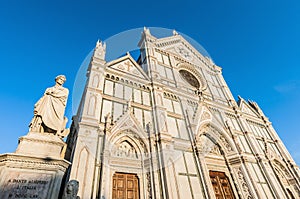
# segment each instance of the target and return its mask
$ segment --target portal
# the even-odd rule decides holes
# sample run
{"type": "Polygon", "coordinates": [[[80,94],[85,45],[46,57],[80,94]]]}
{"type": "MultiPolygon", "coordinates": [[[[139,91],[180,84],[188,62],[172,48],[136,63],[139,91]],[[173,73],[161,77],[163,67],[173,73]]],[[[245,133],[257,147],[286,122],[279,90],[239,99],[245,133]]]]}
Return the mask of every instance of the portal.
{"type": "Polygon", "coordinates": [[[233,199],[235,198],[228,178],[225,174],[224,172],[214,171],[209,171],[210,177],[212,183],[216,198],[219,199],[233,199]]]}
{"type": "Polygon", "coordinates": [[[112,199],[139,199],[139,182],[138,178],[136,174],[120,173],[116,172],[113,176],[113,182],[112,199]]]}

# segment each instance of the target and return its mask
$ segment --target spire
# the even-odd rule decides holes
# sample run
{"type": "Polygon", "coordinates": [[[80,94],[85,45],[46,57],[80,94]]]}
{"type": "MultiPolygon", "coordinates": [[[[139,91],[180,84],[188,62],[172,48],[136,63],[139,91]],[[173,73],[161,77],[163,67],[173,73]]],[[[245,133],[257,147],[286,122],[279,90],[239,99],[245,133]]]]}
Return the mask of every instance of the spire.
{"type": "Polygon", "coordinates": [[[174,28],[173,32],[173,36],[179,35],[178,34],[178,33],[174,28]]]}
{"type": "Polygon", "coordinates": [[[143,33],[149,35],[151,35],[149,28],[144,27],[143,33]]]}
{"type": "Polygon", "coordinates": [[[144,26],[142,33],[141,38],[138,45],[140,48],[142,45],[142,43],[147,42],[152,42],[158,39],[152,35],[149,28],[145,27],[144,26]]]}
{"type": "Polygon", "coordinates": [[[249,100],[248,99],[248,104],[258,112],[261,116],[265,116],[263,112],[259,106],[255,101],[249,100]]]}
{"type": "Polygon", "coordinates": [[[94,50],[94,57],[99,58],[97,59],[105,60],[106,48],[106,43],[99,40],[98,40],[96,44],[96,46],[94,50]]]}

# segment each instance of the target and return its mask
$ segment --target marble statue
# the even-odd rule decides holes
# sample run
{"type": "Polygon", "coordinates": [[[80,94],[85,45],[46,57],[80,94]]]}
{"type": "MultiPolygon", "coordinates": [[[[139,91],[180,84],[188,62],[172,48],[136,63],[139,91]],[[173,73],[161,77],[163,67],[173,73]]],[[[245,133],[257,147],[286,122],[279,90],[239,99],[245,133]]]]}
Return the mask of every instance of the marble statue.
{"type": "Polygon", "coordinates": [[[62,198],[63,199],[80,199],[79,195],[78,197],[77,195],[79,187],[79,182],[76,180],[70,180],[67,184],[64,191],[62,198]]]}
{"type": "Polygon", "coordinates": [[[66,105],[69,92],[68,89],[62,86],[66,79],[65,75],[58,75],[55,79],[56,84],[53,87],[47,88],[43,96],[37,102],[34,107],[34,116],[30,124],[30,131],[37,132],[41,132],[52,133],[62,137],[66,136],[67,133],[65,127],[67,122],[67,118],[64,115],[66,105]]]}

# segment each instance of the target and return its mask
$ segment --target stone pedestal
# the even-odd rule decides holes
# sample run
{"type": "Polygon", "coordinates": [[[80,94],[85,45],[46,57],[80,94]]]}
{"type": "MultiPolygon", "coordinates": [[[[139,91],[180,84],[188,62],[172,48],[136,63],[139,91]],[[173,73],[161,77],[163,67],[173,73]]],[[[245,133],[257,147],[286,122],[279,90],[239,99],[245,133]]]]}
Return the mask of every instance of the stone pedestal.
{"type": "Polygon", "coordinates": [[[64,156],[64,152],[66,145],[59,137],[53,134],[48,133],[30,132],[27,135],[19,138],[19,144],[16,151],[17,154],[27,155],[31,156],[34,155],[35,157],[50,158],[60,158],[64,156]]]}
{"type": "Polygon", "coordinates": [[[58,137],[52,134],[30,132],[27,135],[20,138],[18,147],[15,153],[5,154],[0,155],[0,198],[2,199],[25,198],[52,199],[57,199],[59,194],[62,180],[66,170],[70,164],[69,162],[63,159],[64,151],[66,144],[58,137]]]}

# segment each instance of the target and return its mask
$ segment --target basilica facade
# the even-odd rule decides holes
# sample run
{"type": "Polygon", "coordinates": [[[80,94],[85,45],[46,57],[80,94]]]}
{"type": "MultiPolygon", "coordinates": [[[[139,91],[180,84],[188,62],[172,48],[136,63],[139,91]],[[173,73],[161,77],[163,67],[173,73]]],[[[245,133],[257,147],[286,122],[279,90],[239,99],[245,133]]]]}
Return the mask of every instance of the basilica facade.
{"type": "Polygon", "coordinates": [[[140,55],[136,60],[129,53],[108,63],[105,59],[106,47],[101,41],[97,43],[87,71],[87,81],[77,115],[73,117],[73,121],[67,141],[66,157],[72,164],[67,173],[66,180],[79,180],[79,189],[78,196],[83,199],[93,198],[104,199],[144,199],[148,198],[167,199],[195,199],[202,198],[233,199],[300,198],[300,186],[299,169],[258,104],[252,101],[247,101],[240,97],[238,101],[235,100],[222,75],[222,69],[192,46],[186,39],[175,31],[170,37],[157,38],[151,34],[150,30],[145,28],[139,41],[140,55]]]}

